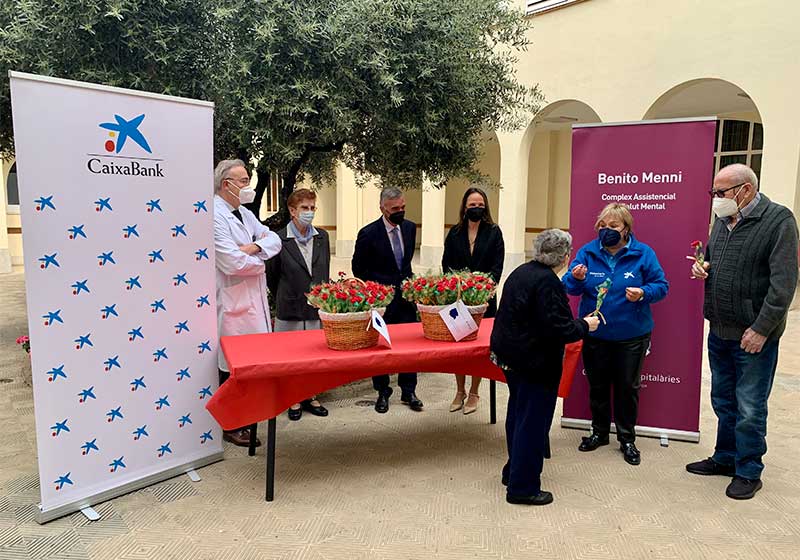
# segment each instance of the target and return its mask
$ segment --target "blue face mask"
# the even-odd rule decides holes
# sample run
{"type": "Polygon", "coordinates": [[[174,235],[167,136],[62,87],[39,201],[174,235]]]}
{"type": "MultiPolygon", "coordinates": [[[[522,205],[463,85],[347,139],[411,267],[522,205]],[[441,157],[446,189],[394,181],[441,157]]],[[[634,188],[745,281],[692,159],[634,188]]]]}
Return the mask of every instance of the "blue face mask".
{"type": "Polygon", "coordinates": [[[610,228],[601,228],[598,233],[599,239],[603,247],[614,247],[621,241],[622,237],[620,232],[614,229],[610,228]]]}

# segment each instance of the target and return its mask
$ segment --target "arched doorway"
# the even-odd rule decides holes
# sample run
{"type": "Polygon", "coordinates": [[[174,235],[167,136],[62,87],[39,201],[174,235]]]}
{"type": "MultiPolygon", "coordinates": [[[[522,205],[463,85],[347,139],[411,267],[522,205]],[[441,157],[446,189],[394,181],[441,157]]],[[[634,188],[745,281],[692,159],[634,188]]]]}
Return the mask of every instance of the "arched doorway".
{"type": "Polygon", "coordinates": [[[526,132],[530,142],[528,174],[525,243],[526,259],[530,257],[534,237],[542,230],[555,227],[563,229],[569,229],[572,132],[572,124],[601,122],[599,115],[586,103],[571,99],[557,101],[548,105],[537,114],[526,132]]]}
{"type": "Polygon", "coordinates": [[[715,153],[714,174],[721,168],[733,163],[742,163],[751,167],[760,178],[764,135],[761,115],[755,103],[748,93],[738,86],[728,81],[712,78],[704,78],[687,81],[672,88],[660,96],[642,117],[646,120],[711,116],[718,117],[715,153]]]}

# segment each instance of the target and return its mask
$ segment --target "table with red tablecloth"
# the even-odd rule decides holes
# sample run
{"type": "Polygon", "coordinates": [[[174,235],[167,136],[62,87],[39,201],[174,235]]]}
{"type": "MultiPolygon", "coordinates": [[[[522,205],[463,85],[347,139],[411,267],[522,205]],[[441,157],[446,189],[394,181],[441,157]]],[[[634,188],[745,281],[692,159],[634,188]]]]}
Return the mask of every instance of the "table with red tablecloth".
{"type": "MultiPolygon", "coordinates": [[[[267,501],[272,500],[274,484],[275,417],[294,404],[321,392],[357,380],[382,374],[413,371],[451,373],[480,376],[491,380],[491,422],[495,422],[495,381],[506,382],[503,373],[489,358],[489,341],[493,324],[493,319],[484,319],[481,323],[476,341],[441,342],[424,339],[420,323],[388,325],[392,346],[380,339],[377,347],[352,351],[338,351],[327,348],[323,330],[301,331],[222,337],[221,346],[230,369],[230,377],[211,398],[206,407],[224,429],[233,429],[268,419],[267,442],[267,501]]],[[[254,454],[255,430],[252,430],[250,454],[254,454]]]]}

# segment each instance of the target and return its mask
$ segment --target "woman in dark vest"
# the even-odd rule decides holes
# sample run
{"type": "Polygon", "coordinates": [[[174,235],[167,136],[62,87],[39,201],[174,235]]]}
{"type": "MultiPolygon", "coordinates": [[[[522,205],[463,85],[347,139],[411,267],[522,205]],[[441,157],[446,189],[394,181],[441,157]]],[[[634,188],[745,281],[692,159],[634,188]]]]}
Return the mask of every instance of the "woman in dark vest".
{"type": "MultiPolygon", "coordinates": [[[[268,287],[276,302],[275,332],[322,329],[317,310],[308,304],[305,296],[311,285],[329,281],[330,251],[328,233],[323,229],[316,229],[312,224],[316,208],[316,193],[304,188],[295,190],[286,201],[292,219],[286,227],[276,232],[283,242],[282,251],[266,263],[268,287]]],[[[289,419],[295,421],[301,418],[303,410],[317,416],[327,416],[329,411],[318,402],[316,395],[294,405],[287,411],[289,419]]]]}
{"type": "MultiPolygon", "coordinates": [[[[501,230],[492,218],[486,193],[478,187],[469,187],[464,194],[459,211],[459,222],[451,228],[445,240],[442,267],[444,272],[465,270],[488,273],[494,281],[499,283],[503,268],[504,258],[504,244],[501,230]]],[[[465,385],[466,375],[456,375],[457,391],[449,412],[463,410],[464,415],[474,413],[478,407],[480,377],[472,376],[471,387],[467,395],[465,385]]],[[[490,318],[495,316],[497,305],[496,296],[488,302],[488,307],[485,317],[490,318]]]]}

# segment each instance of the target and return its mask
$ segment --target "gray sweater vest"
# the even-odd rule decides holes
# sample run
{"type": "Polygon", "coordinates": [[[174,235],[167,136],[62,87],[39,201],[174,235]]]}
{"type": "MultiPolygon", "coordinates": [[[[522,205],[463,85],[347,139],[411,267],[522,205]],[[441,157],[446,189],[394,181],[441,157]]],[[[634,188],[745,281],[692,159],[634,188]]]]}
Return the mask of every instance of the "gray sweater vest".
{"type": "Polygon", "coordinates": [[[718,218],[713,225],[705,257],[711,266],[705,286],[704,315],[710,322],[711,332],[724,340],[739,340],[748,327],[771,339],[778,339],[785,330],[787,313],[796,289],[798,274],[798,231],[795,219],[790,210],[771,201],[762,194],[762,199],[750,214],[742,220],[729,232],[724,220],[718,218]]]}

